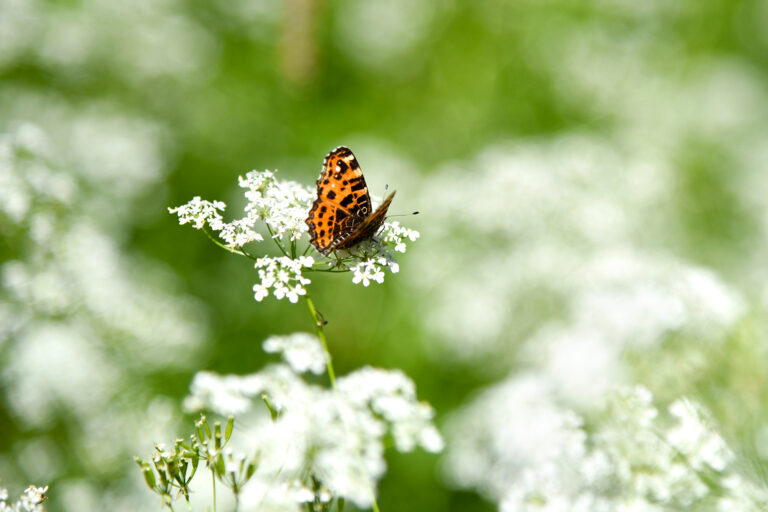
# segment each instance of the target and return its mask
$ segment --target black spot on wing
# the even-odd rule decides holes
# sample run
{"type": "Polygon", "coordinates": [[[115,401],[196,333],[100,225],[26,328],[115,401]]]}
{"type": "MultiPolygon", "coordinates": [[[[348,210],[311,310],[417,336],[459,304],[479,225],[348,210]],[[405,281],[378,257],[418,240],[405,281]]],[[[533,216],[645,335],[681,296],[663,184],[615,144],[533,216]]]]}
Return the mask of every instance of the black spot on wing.
{"type": "Polygon", "coordinates": [[[350,204],[355,200],[354,196],[350,194],[345,197],[339,204],[343,207],[348,208],[350,204]]]}
{"type": "Polygon", "coordinates": [[[332,190],[327,193],[327,198],[332,200],[335,199],[336,195],[336,193],[332,190]]]}

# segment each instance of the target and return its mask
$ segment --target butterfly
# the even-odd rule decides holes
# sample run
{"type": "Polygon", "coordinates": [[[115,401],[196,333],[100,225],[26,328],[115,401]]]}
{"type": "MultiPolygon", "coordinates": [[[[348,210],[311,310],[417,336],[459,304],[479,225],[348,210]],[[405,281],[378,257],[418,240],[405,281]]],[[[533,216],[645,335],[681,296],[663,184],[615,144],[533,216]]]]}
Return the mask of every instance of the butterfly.
{"type": "Polygon", "coordinates": [[[310,242],[319,252],[326,256],[335,250],[351,248],[363,241],[370,239],[374,236],[385,220],[387,211],[395,194],[394,190],[374,212],[366,183],[356,158],[350,149],[340,145],[325,157],[321,174],[317,182],[317,198],[314,202],[305,221],[309,228],[310,242]]]}

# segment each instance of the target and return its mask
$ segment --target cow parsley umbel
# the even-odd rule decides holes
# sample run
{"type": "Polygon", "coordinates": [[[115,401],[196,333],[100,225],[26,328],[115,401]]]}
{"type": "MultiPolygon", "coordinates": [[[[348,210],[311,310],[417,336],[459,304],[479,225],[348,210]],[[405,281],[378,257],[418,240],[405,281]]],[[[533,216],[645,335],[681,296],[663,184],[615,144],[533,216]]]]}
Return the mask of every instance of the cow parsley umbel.
{"type": "Polygon", "coordinates": [[[325,257],[308,243],[306,219],[316,193],[313,188],[290,180],[278,180],[273,171],[250,171],[239,179],[239,186],[244,188],[247,201],[243,217],[226,222],[222,215],[227,205],[220,201],[208,201],[197,196],[184,205],[169,209],[170,213],[178,214],[179,224],[190,224],[196,229],[202,230],[216,244],[234,253],[253,259],[260,281],[253,286],[254,297],[258,302],[271,295],[279,300],[285,298],[294,303],[307,292],[306,288],[312,281],[306,274],[313,272],[353,272],[353,283],[367,286],[372,282],[383,283],[386,271],[396,273],[400,270],[395,254],[406,252],[406,243],[418,239],[419,235],[417,231],[401,226],[399,222],[384,222],[380,230],[372,239],[363,241],[354,247],[334,252],[325,257]],[[263,243],[268,238],[275,243],[277,253],[269,254],[263,243]]]}

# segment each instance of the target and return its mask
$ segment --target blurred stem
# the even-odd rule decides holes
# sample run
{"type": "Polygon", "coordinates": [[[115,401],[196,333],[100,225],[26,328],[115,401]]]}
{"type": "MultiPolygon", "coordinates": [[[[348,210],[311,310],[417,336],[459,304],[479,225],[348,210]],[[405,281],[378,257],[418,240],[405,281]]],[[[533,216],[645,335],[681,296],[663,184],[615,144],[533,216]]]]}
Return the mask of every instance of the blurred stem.
{"type": "Polygon", "coordinates": [[[331,361],[331,357],[323,327],[326,323],[323,317],[316,308],[308,292],[304,297],[313,319],[317,335],[321,342],[326,358],[326,367],[332,387],[335,393],[337,391],[336,384],[335,373],[331,361]]]}
{"type": "Polygon", "coordinates": [[[213,468],[211,468],[212,481],[213,497],[213,512],[216,512],[216,483],[215,474],[213,468]]]}

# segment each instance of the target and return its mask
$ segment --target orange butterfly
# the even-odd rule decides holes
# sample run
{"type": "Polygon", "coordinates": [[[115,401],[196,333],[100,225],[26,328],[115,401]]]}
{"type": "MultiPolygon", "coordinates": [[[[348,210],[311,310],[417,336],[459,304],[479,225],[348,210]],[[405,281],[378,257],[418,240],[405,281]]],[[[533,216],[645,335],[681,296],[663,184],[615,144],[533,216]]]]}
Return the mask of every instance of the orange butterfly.
{"type": "Polygon", "coordinates": [[[346,147],[340,146],[330,152],[324,159],[322,172],[317,182],[317,197],[305,222],[309,226],[310,243],[321,253],[326,256],[336,249],[347,249],[373,237],[384,222],[387,211],[395,194],[394,190],[376,210],[372,212],[372,204],[366,183],[359,165],[353,153],[346,147]]]}

